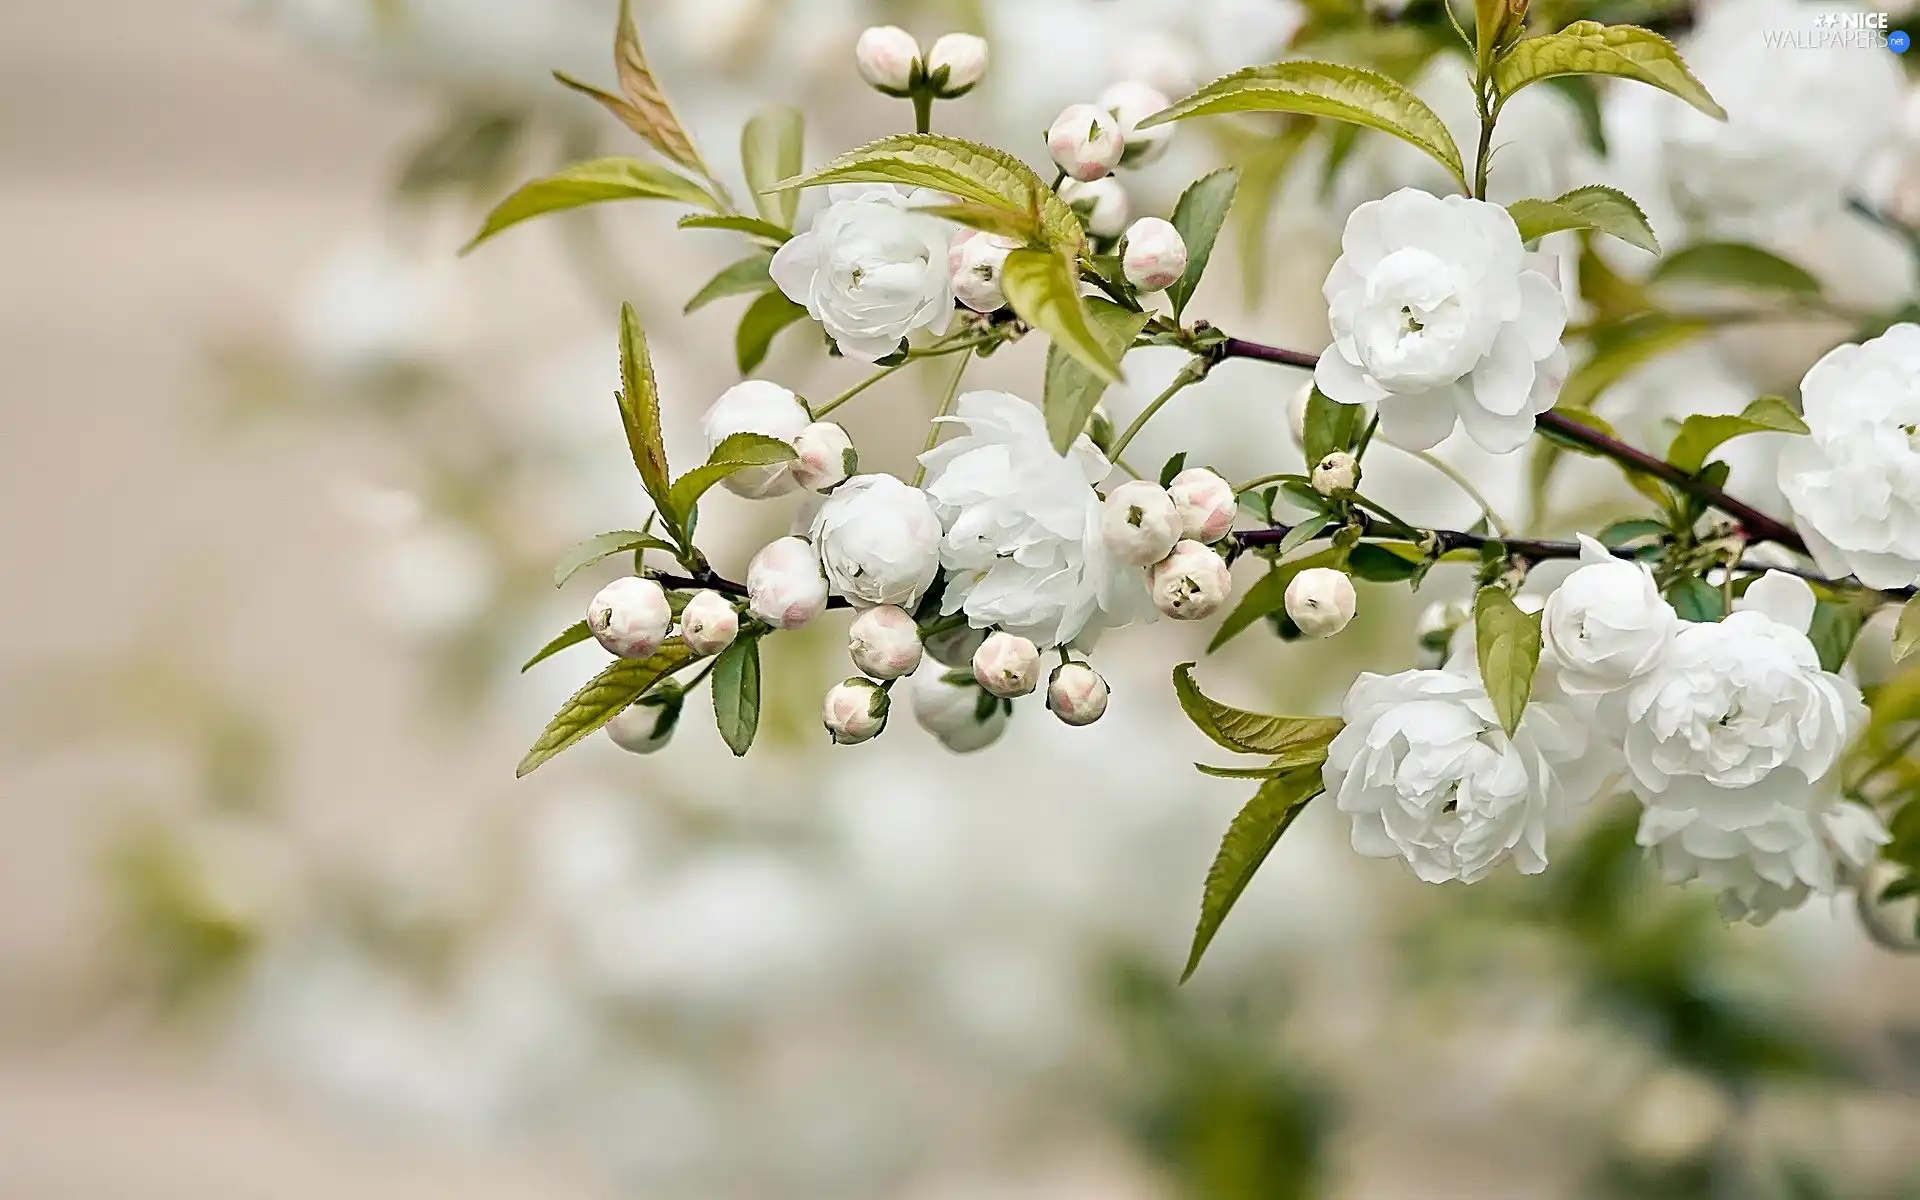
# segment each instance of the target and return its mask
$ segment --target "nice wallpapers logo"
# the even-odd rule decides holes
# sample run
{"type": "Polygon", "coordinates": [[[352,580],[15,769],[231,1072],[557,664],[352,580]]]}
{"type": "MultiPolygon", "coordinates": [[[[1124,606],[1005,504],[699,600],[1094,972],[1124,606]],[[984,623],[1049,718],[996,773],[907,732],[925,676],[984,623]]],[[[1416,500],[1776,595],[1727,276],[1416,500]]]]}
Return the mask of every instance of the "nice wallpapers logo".
{"type": "Polygon", "coordinates": [[[1766,30],[1763,35],[1768,47],[1815,50],[1840,50],[1874,49],[1905,53],[1912,43],[1907,31],[1892,29],[1889,14],[1882,12],[1824,12],[1813,15],[1811,27],[1786,30],[1766,30]]]}

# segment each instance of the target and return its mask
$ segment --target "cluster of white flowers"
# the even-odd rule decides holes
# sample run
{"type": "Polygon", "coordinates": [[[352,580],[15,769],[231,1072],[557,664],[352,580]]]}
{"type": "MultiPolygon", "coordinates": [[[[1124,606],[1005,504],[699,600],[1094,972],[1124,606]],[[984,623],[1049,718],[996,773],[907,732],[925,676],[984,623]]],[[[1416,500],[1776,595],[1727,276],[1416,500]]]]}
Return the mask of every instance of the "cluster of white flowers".
{"type": "Polygon", "coordinates": [[[1333,742],[1325,769],[1326,787],[1352,819],[1354,849],[1365,855],[1404,858],[1422,879],[1475,881],[1509,858],[1527,875],[1546,869],[1548,830],[1574,808],[1623,781],[1644,807],[1638,834],[1670,882],[1701,880],[1718,891],[1725,916],[1760,923],[1814,895],[1831,895],[1868,861],[1887,835],[1871,810],[1842,798],[1839,768],[1843,752],[1863,727],[1866,713],[1857,687],[1822,666],[1807,633],[1816,607],[1811,587],[1795,576],[1772,571],[1753,583],[1722,622],[1684,622],[1658,592],[1647,566],[1614,558],[1596,542],[1584,538],[1583,564],[1544,602],[1523,596],[1521,604],[1541,613],[1543,651],[1533,696],[1513,736],[1506,736],[1480,677],[1471,622],[1461,625],[1445,669],[1362,676],[1344,702],[1345,728],[1333,742]]]}

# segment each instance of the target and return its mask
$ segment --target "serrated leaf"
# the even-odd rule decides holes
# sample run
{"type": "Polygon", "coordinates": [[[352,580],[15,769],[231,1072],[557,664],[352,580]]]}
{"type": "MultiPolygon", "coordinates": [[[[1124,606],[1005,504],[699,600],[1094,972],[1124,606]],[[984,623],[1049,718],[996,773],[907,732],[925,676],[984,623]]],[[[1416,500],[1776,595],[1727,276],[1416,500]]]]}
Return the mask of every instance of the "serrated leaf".
{"type": "Polygon", "coordinates": [[[1002,267],[1001,284],[1011,306],[1026,323],[1046,333],[1058,346],[1106,384],[1121,382],[1118,364],[1093,327],[1079,295],[1077,279],[1069,260],[1056,252],[1023,248],[1011,251],[1002,267]]]}
{"type": "Polygon", "coordinates": [[[765,360],[774,337],[782,330],[807,316],[807,310],[776,289],[763,294],[747,309],[736,331],[735,344],[737,365],[743,376],[751,373],[765,360]]]}
{"type": "Polygon", "coordinates": [[[615,64],[622,91],[632,114],[617,113],[619,117],[668,158],[703,176],[710,174],[648,66],[632,14],[630,0],[621,0],[615,42],[615,64]]]}
{"type": "Polygon", "coordinates": [[[621,313],[621,390],[618,395],[624,430],[632,459],[648,494],[660,511],[668,511],[670,475],[661,435],[658,393],[645,337],[631,303],[623,303],[621,313]]]}
{"type": "Polygon", "coordinates": [[[972,203],[957,203],[928,206],[920,210],[928,215],[951,221],[979,231],[1012,239],[1023,244],[1039,243],[1044,240],[1037,216],[1031,213],[1020,213],[1001,206],[972,203]]]}
{"type": "Polygon", "coordinates": [[[1003,151],[959,138],[933,134],[902,134],[880,139],[842,155],[815,171],[777,184],[782,190],[839,183],[866,182],[930,188],[969,202],[1037,218],[1048,245],[1069,258],[1077,258],[1085,243],[1085,232],[1077,216],[1030,167],[1003,151]]]}
{"type": "Polygon", "coordinates": [[[603,202],[639,199],[663,199],[711,209],[714,199],[691,180],[664,167],[630,158],[605,158],[574,164],[556,175],[524,185],[492,210],[478,233],[460,252],[465,255],[493,236],[514,225],[537,216],[603,202]]]}
{"type": "Polygon", "coordinates": [[[1443,121],[1406,86],[1385,75],[1367,68],[1320,62],[1290,61],[1244,69],[1219,79],[1140,123],[1141,129],[1191,117],[1240,112],[1278,112],[1323,117],[1396,135],[1435,158],[1465,187],[1461,155],[1443,121]]]}
{"type": "Polygon", "coordinates": [[[1176,666],[1173,675],[1176,691],[1182,707],[1197,728],[1218,744],[1241,753],[1279,755],[1298,751],[1304,747],[1323,746],[1344,726],[1339,718],[1269,716],[1249,712],[1219,703],[1201,693],[1191,674],[1193,662],[1176,666]]]}
{"type": "Polygon", "coordinates": [[[1542,646],[1541,615],[1524,613],[1507,593],[1496,587],[1482,588],[1476,597],[1474,614],[1476,650],[1482,680],[1499,720],[1510,738],[1516,732],[1531,694],[1542,646]]]}
{"type": "Polygon", "coordinates": [[[1330,453],[1353,450],[1363,428],[1365,413],[1364,407],[1334,401],[1315,388],[1310,395],[1304,423],[1304,446],[1305,460],[1310,470],[1330,453]]]}
{"type": "Polygon", "coordinates": [[[550,641],[532,656],[521,668],[522,673],[569,647],[592,639],[593,635],[584,619],[569,627],[550,641]]]}
{"type": "Polygon", "coordinates": [[[660,681],[686,665],[693,655],[677,638],[667,641],[654,655],[644,660],[621,660],[610,665],[566,702],[516,767],[516,777],[524,777],[566,749],[595,732],[660,681]]]}
{"type": "MultiPolygon", "coordinates": [[[[1207,654],[1215,653],[1229,641],[1271,614],[1283,611],[1286,587],[1300,571],[1312,567],[1333,566],[1340,556],[1336,550],[1327,549],[1294,561],[1274,565],[1269,572],[1246,590],[1234,608],[1223,621],[1207,648],[1207,654]]],[[[1324,521],[1311,521],[1295,527],[1295,532],[1304,527],[1324,527],[1324,521]]]]}
{"type": "Polygon", "coordinates": [[[1687,246],[1663,258],[1657,265],[1650,278],[1651,283],[1684,282],[1731,286],[1796,294],[1817,294],[1822,289],[1819,280],[1804,268],[1774,253],[1749,244],[1730,242],[1707,242],[1687,246]]]}
{"type": "Polygon", "coordinates": [[[793,236],[790,230],[754,217],[738,215],[721,215],[691,214],[680,219],[677,224],[679,228],[738,232],[768,241],[776,245],[783,244],[793,236]]]}
{"type": "Polygon", "coordinates": [[[722,269],[687,302],[683,312],[690,315],[717,300],[731,296],[761,292],[774,286],[769,271],[771,256],[763,253],[742,259],[722,269]]]}
{"type": "Polygon", "coordinates": [[[1177,202],[1171,220],[1187,248],[1188,261],[1185,273],[1166,291],[1176,322],[1180,320],[1208,265],[1220,232],[1229,214],[1239,183],[1239,170],[1229,167],[1215,171],[1190,185],[1177,202]]]}
{"type": "Polygon", "coordinates": [[[1604,340],[1596,339],[1593,353],[1570,374],[1561,389],[1555,406],[1576,409],[1590,409],[1599,396],[1631,371],[1655,357],[1681,347],[1705,335],[1711,328],[1706,322],[1672,317],[1662,314],[1646,314],[1613,327],[1604,340]]]}
{"type": "Polygon", "coordinates": [[[761,670],[758,637],[741,637],[728,646],[716,660],[710,682],[717,727],[723,739],[737,758],[746,755],[754,740],[759,722],[761,705],[761,670]]]}
{"type": "Polygon", "coordinates": [[[1683,620],[1704,623],[1717,622],[1725,616],[1724,598],[1721,591],[1697,576],[1688,576],[1680,579],[1670,586],[1666,594],[1675,611],[1683,620]]]}
{"type": "Polygon", "coordinates": [[[619,553],[652,549],[677,555],[679,551],[671,544],[638,531],[610,531],[582,541],[570,549],[555,567],[554,584],[556,588],[564,586],[577,572],[593,564],[619,553]]]}
{"type": "Polygon", "coordinates": [[[1574,189],[1553,200],[1522,199],[1507,206],[1517,225],[1523,242],[1530,242],[1552,233],[1568,230],[1592,230],[1607,234],[1636,247],[1657,254],[1660,248],[1652,227],[1641,208],[1623,192],[1599,184],[1574,189]]]}
{"type": "Polygon", "coordinates": [[[1920,601],[1909,599],[1902,607],[1895,629],[1892,651],[1893,661],[1897,664],[1908,658],[1920,644],[1920,601]]]}
{"type": "Polygon", "coordinates": [[[1771,432],[1804,434],[1809,431],[1801,417],[1781,398],[1760,396],[1738,415],[1693,415],[1686,418],[1668,451],[1667,461],[1690,474],[1700,471],[1713,451],[1729,440],[1746,434],[1771,432]]]}
{"type": "Polygon", "coordinates": [[[776,438],[756,433],[735,433],[724,439],[713,451],[707,463],[686,473],[672,485],[669,497],[670,510],[683,520],[708,490],[729,476],[743,469],[776,465],[792,461],[796,455],[791,445],[776,438]]]}
{"type": "Polygon", "coordinates": [[[797,191],[770,191],[776,183],[799,173],[803,168],[804,136],[804,115],[791,106],[780,105],[761,110],[748,121],[742,132],[741,156],[743,172],[756,209],[767,222],[790,229],[797,213],[799,195],[797,191]]]}
{"type": "Polygon", "coordinates": [[[1181,978],[1183,982],[1192,976],[1221,924],[1292,822],[1310,801],[1324,790],[1319,768],[1302,769],[1267,781],[1233,819],[1209,870],[1203,892],[1201,911],[1189,956],[1181,978]]]}
{"type": "MultiPolygon", "coordinates": [[[[1056,340],[1047,351],[1042,405],[1054,448],[1064,455],[1083,431],[1110,381],[1094,373],[1056,340]]],[[[1151,318],[1149,313],[1132,311],[1100,298],[1087,298],[1083,303],[1093,337],[1101,351],[1117,364],[1151,318]]]]}
{"type": "Polygon", "coordinates": [[[1644,83],[1673,94],[1708,116],[1724,121],[1727,115],[1685,64],[1675,46],[1653,31],[1629,25],[1604,25],[1595,21],[1577,21],[1555,34],[1524,39],[1514,44],[1496,63],[1493,74],[1496,90],[1503,99],[1533,82],[1567,75],[1608,75],[1644,83]]]}

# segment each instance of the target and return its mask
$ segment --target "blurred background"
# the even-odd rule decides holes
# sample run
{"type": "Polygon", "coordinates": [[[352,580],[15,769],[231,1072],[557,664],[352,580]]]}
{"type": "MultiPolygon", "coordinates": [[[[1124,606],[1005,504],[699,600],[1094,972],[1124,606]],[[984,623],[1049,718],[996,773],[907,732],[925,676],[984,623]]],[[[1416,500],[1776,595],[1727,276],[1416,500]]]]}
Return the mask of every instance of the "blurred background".
{"type": "MultiPolygon", "coordinates": [[[[1209,630],[1132,629],[1101,646],[1115,705],[1099,726],[1069,731],[1029,704],[998,747],[956,759],[905,720],[875,744],[835,752],[816,726],[820,691],[845,671],[839,620],[769,644],[769,712],[753,758],[736,762],[694,707],[668,751],[638,759],[597,738],[524,782],[512,767],[554,706],[601,664],[585,646],[518,676],[519,662],[577,615],[594,584],[551,587],[551,565],[573,541],[645,512],[616,424],[614,314],[631,298],[652,334],[674,461],[700,455],[697,415],[732,380],[733,302],[681,317],[684,300],[730,256],[722,234],[675,232],[668,209],[631,204],[544,221],[457,258],[484,210],[520,181],[591,153],[632,153],[625,131],[548,79],[553,67],[605,84],[616,0],[98,0],[90,5],[0,5],[0,579],[0,1197],[731,1198],[1920,1197],[1920,961],[1872,945],[1849,908],[1810,907],[1763,930],[1722,928],[1708,898],[1656,886],[1632,844],[1632,813],[1601,805],[1559,843],[1548,875],[1437,889],[1349,852],[1339,814],[1314,805],[1269,860],[1191,984],[1175,988],[1208,862],[1246,787],[1193,772],[1219,754],[1177,716],[1167,667],[1202,656],[1209,630]]],[[[806,108],[810,163],[904,123],[906,107],[858,88],[850,46],[867,23],[987,32],[996,57],[980,93],[939,109],[941,125],[1034,157],[1052,113],[1125,77],[1171,92],[1283,53],[1311,14],[1288,0],[639,0],[650,57],[710,159],[726,160],[748,114],[774,100],[806,108]]],[[[1312,349],[1326,338],[1318,292],[1346,210],[1425,171],[1375,134],[1334,150],[1198,125],[1131,187],[1136,213],[1165,213],[1186,182],[1223,160],[1246,169],[1234,237],[1194,310],[1243,335],[1312,349]]],[[[1443,568],[1415,600],[1378,588],[1338,644],[1288,645],[1257,629],[1201,669],[1212,694],[1269,711],[1332,711],[1354,671],[1412,666],[1418,605],[1467,593],[1443,568]]],[[[1718,336],[1615,388],[1609,415],[1626,431],[1784,386],[1846,331],[1817,323],[1718,336]]],[[[1185,449],[1234,478],[1299,467],[1284,419],[1293,373],[1231,362],[1139,440],[1141,462],[1185,449]]],[[[1665,120],[1604,96],[1614,138],[1587,143],[1578,99],[1546,89],[1513,112],[1510,195],[1658,174],[1665,120]]],[[[1757,202],[1769,244],[1800,249],[1863,307],[1895,308],[1914,293],[1906,243],[1847,213],[1853,160],[1806,209],[1757,202]]],[[[1877,198],[1914,207],[1905,81],[1830,62],[1787,81],[1874,134],[1877,198]]],[[[938,383],[914,369],[847,409],[865,464],[899,470],[917,449],[938,383]]],[[[1778,128],[1757,40],[1704,73],[1748,139],[1778,128]]],[[[795,515],[722,497],[701,536],[726,573],[795,515]]],[[[1507,512],[1541,517],[1540,474],[1451,443],[1439,452],[1507,512]]],[[[1462,526],[1477,512],[1416,463],[1380,456],[1381,498],[1462,526]]],[[[858,376],[792,334],[761,373],[821,395],[858,376]]],[[[1577,464],[1556,479],[1555,512],[1626,511],[1632,494],[1577,464]]],[[[1143,351],[1108,406],[1125,422],[1180,364],[1143,351]]],[[[1374,54],[1440,19],[1415,9],[1353,10],[1374,54]]],[[[1041,347],[1026,343],[984,365],[979,384],[1036,390],[1041,347]]],[[[1428,46],[1400,62],[1441,109],[1458,76],[1428,46]]],[[[1855,654],[1863,683],[1885,677],[1885,630],[1855,654]]],[[[1650,203],[1670,243],[1688,219],[1650,203]]],[[[1679,35],[1697,14],[1653,6],[1679,35]]]]}

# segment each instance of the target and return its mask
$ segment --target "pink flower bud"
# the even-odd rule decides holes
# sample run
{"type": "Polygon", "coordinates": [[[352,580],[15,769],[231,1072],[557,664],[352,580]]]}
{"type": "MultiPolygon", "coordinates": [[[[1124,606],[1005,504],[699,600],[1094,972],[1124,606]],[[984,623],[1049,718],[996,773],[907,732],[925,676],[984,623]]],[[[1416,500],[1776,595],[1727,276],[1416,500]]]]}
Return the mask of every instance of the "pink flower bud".
{"type": "Polygon", "coordinates": [[[953,99],[964,95],[974,87],[984,75],[989,61],[988,43],[982,38],[971,34],[949,33],[937,39],[926,56],[926,72],[937,96],[943,99],[953,99]]]}
{"type": "Polygon", "coordinates": [[[801,537],[785,537],[768,544],[751,560],[747,574],[750,613],[772,627],[789,630],[800,628],[825,611],[828,597],[828,585],[813,546],[801,537]]]}
{"type": "Polygon", "coordinates": [[[913,619],[904,609],[889,604],[865,610],[856,617],[849,628],[849,653],[856,668],[872,679],[890,680],[913,674],[922,660],[924,649],[918,628],[913,619]]]}
{"type": "Polygon", "coordinates": [[[1223,606],[1231,592],[1230,572],[1223,558],[1207,546],[1192,540],[1183,540],[1176,545],[1170,555],[1150,570],[1149,587],[1155,605],[1161,613],[1175,620],[1199,620],[1211,616],[1223,606]]]}
{"type": "Polygon", "coordinates": [[[851,745],[867,742],[884,730],[890,706],[888,692],[868,679],[850,678],[829,689],[823,701],[822,716],[823,724],[836,744],[851,745]]]}
{"type": "Polygon", "coordinates": [[[1171,223],[1160,218],[1148,217],[1134,222],[1127,232],[1123,257],[1123,269],[1128,282],[1141,291],[1149,293],[1163,291],[1184,276],[1188,263],[1188,250],[1181,235],[1171,223]]]}
{"type": "Polygon", "coordinates": [[[859,37],[855,50],[856,65],[863,80],[876,89],[891,95],[904,95],[911,86],[920,51],[917,41],[903,29],[895,26],[877,26],[866,29],[859,37]]]}
{"type": "Polygon", "coordinates": [[[1078,104],[1067,107],[1049,128],[1047,142],[1052,159],[1069,177],[1083,182],[1099,179],[1109,174],[1119,163],[1125,148],[1124,133],[1118,121],[1105,109],[1090,104],[1078,104]]]}
{"type": "Polygon", "coordinates": [[[1211,545],[1229,533],[1237,514],[1238,502],[1231,485],[1216,473],[1205,468],[1189,468],[1176,475],[1167,489],[1181,518],[1184,538],[1211,545]]]}
{"type": "Polygon", "coordinates": [[[1047,706],[1064,724],[1077,727],[1090,725],[1104,715],[1108,705],[1109,689],[1105,680],[1086,663],[1070,662],[1056,667],[1051,674],[1047,696],[1047,706]]]}
{"type": "Polygon", "coordinates": [[[851,440],[844,427],[832,422],[815,422],[802,430],[793,439],[796,460],[791,464],[792,478],[806,491],[827,492],[857,472],[858,459],[851,440]]]}
{"type": "Polygon", "coordinates": [[[974,656],[972,665],[976,681],[991,694],[1004,698],[1013,698],[1029,694],[1036,689],[1038,681],[1039,651],[1033,642],[1026,638],[1004,632],[996,632],[989,636],[974,656]]]}
{"type": "Polygon", "coordinates": [[[652,580],[629,576],[614,581],[598,592],[590,603],[587,615],[587,626],[603,647],[618,657],[632,659],[649,658],[666,639],[672,616],[670,605],[660,584],[652,580]]]}
{"type": "Polygon", "coordinates": [[[738,613],[732,601],[718,592],[703,590],[692,595],[681,614],[681,639],[695,655],[704,657],[719,653],[735,640],[739,626],[738,613]]]}
{"type": "Polygon", "coordinates": [[[1106,547],[1115,557],[1132,566],[1149,566],[1165,558],[1180,539],[1183,522],[1167,490],[1145,480],[1134,480],[1115,487],[1104,501],[1101,519],[1102,538],[1106,547]]]}

